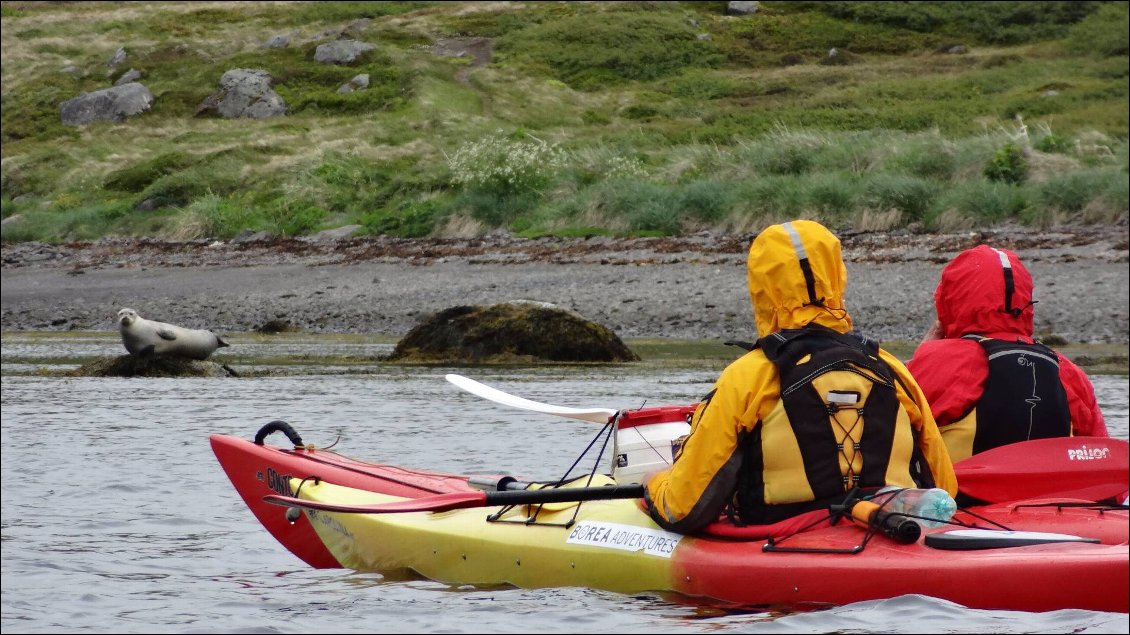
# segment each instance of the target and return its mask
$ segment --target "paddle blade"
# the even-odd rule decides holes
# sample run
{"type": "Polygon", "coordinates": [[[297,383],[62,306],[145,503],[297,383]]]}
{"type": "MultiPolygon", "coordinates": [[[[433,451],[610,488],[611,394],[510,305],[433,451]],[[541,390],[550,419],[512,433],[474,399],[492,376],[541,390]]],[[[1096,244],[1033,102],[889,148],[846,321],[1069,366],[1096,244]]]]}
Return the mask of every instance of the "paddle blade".
{"type": "Polygon", "coordinates": [[[1130,477],[1130,445],[1126,440],[1104,437],[1064,437],[1025,441],[998,447],[973,456],[954,464],[960,491],[970,496],[990,502],[1003,502],[1034,498],[1072,498],[1095,501],[1105,500],[1122,494],[1127,490],[1130,477]]]}
{"type": "Polygon", "coordinates": [[[486,492],[476,491],[472,492],[457,492],[415,499],[365,505],[346,505],[320,502],[279,495],[268,495],[263,498],[264,502],[290,507],[319,511],[343,513],[397,513],[431,511],[435,512],[474,507],[483,507],[486,503],[486,492]]]}
{"type": "Polygon", "coordinates": [[[519,397],[491,387],[466,377],[456,374],[448,374],[444,376],[449,382],[470,393],[489,400],[516,408],[598,423],[606,423],[619,412],[613,409],[603,408],[595,408],[583,409],[560,406],[542,403],[519,397]]]}

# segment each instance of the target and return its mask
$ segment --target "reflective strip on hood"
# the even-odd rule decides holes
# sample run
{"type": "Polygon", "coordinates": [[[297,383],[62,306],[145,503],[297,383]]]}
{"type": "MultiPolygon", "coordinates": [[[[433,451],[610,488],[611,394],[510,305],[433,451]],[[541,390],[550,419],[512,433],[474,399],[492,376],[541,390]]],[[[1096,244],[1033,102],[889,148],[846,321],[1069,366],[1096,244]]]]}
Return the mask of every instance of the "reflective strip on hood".
{"type": "Polygon", "coordinates": [[[805,247],[797,231],[791,222],[783,224],[785,229],[788,233],[795,249],[802,272],[804,276],[809,298],[809,304],[823,306],[823,298],[818,299],[816,296],[815,285],[815,280],[805,247]]]}

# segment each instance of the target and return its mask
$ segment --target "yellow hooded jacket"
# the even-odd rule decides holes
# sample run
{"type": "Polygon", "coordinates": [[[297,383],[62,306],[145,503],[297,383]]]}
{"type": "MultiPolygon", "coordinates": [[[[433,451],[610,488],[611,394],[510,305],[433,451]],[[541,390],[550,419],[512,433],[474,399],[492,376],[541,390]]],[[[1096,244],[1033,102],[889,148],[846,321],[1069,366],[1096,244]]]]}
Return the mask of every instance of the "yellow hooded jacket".
{"type": "MultiPolygon", "coordinates": [[[[652,516],[663,528],[689,534],[716,520],[736,491],[743,457],[740,439],[750,434],[760,434],[766,505],[786,505],[814,500],[796,436],[787,432],[789,428],[783,405],[778,368],[759,347],[727,366],[694,415],[692,430],[669,469],[649,478],[644,495],[652,516]]],[[[758,331],[762,337],[786,329],[798,329],[814,323],[844,334],[852,330],[852,320],[843,305],[848,273],[841,257],[839,240],[818,222],[799,220],[766,228],[752,243],[747,263],[750,294],[758,331]]],[[[957,482],[953,467],[925,397],[903,363],[881,348],[878,356],[895,372],[899,410],[889,464],[885,473],[886,485],[915,487],[909,467],[915,444],[926,460],[935,485],[956,496],[957,482]]],[[[860,456],[844,456],[839,460],[844,473],[859,469],[860,456]]],[[[851,434],[859,441],[859,430],[851,434]]]]}

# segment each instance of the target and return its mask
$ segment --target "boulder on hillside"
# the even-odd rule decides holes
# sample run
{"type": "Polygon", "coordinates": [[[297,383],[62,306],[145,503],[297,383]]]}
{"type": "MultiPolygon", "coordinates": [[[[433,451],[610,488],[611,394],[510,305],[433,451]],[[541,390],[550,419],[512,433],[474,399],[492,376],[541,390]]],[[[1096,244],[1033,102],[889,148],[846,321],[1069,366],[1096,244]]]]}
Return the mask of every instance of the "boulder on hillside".
{"type": "Polygon", "coordinates": [[[124,47],[119,47],[107,62],[106,65],[109,69],[115,67],[125,62],[128,56],[124,47]]]}
{"type": "Polygon", "coordinates": [[[727,15],[736,15],[740,16],[757,14],[759,10],[759,3],[756,1],[744,1],[734,0],[727,3],[726,12],[727,15]]]}
{"type": "Polygon", "coordinates": [[[386,361],[441,363],[502,363],[546,361],[551,362],[618,362],[639,361],[639,357],[625,345],[610,329],[585,319],[575,313],[548,303],[520,301],[486,306],[458,306],[441,311],[425,319],[401,339],[386,361]]]}
{"type": "Polygon", "coordinates": [[[262,48],[268,48],[272,49],[279,48],[285,48],[289,46],[290,42],[290,37],[286,35],[276,35],[267,40],[262,46],[262,48]]]}
{"type": "Polygon", "coordinates": [[[60,104],[60,117],[63,124],[79,126],[99,121],[123,122],[126,118],[148,111],[155,98],[148,88],[137,82],[131,82],[118,86],[83,94],[60,104]]]}
{"type": "Polygon", "coordinates": [[[320,63],[347,65],[355,63],[364,53],[375,48],[373,44],[349,39],[341,39],[319,45],[315,49],[314,59],[320,63]]]}
{"type": "Polygon", "coordinates": [[[369,86],[369,73],[355,75],[348,83],[342,85],[337,91],[339,93],[350,93],[359,90],[366,90],[369,86]]]}
{"type": "Polygon", "coordinates": [[[236,372],[225,365],[216,362],[192,360],[183,358],[160,356],[138,357],[131,355],[124,355],[119,357],[100,359],[85,363],[78,368],[68,372],[68,376],[93,377],[154,377],[161,378],[184,377],[216,377],[239,376],[236,372]]]}
{"type": "Polygon", "coordinates": [[[120,86],[129,83],[138,81],[142,76],[141,72],[131,67],[127,72],[123,73],[113,84],[115,86],[120,86]]]}
{"type": "Polygon", "coordinates": [[[196,114],[216,113],[225,118],[234,119],[243,117],[257,119],[281,115],[286,113],[286,103],[271,87],[272,77],[268,71],[257,69],[231,69],[222,75],[218,92],[206,98],[196,110],[196,114]]]}

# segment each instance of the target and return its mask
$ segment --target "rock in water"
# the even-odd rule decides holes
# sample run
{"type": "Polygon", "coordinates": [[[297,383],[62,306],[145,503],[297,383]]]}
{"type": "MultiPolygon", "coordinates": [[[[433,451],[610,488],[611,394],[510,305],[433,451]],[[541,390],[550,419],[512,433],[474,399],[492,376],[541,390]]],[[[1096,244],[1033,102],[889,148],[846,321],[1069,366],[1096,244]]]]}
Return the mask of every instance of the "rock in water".
{"type": "Polygon", "coordinates": [[[561,362],[618,362],[639,361],[639,357],[632,351],[608,328],[552,304],[533,302],[515,302],[483,306],[457,306],[437,313],[419,323],[398,344],[387,360],[436,363],[450,362],[493,363],[544,361],[561,362]]]}
{"type": "Polygon", "coordinates": [[[184,377],[216,377],[239,376],[234,370],[224,365],[208,361],[202,361],[173,357],[139,357],[131,355],[123,355],[115,358],[94,360],[68,372],[67,376],[90,377],[140,377],[161,378],[184,377]]]}

